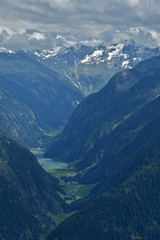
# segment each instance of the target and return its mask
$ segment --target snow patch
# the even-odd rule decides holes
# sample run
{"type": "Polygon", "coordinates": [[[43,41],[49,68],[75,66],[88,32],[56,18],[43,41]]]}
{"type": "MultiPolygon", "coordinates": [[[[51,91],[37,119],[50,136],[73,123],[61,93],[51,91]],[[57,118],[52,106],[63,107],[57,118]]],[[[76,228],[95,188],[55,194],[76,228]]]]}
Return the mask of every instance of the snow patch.
{"type": "Polygon", "coordinates": [[[120,53],[121,53],[124,46],[123,42],[122,44],[118,44],[114,46],[111,46],[110,49],[113,49],[114,47],[115,50],[111,52],[108,53],[108,55],[109,55],[107,59],[109,60],[113,59],[111,58],[114,57],[118,55],[120,53]]]}
{"type": "Polygon", "coordinates": [[[15,54],[15,51],[7,49],[3,47],[0,48],[0,53],[4,53],[15,54]]]}
{"type": "Polygon", "coordinates": [[[33,53],[39,57],[41,57],[42,54],[38,53],[39,52],[35,52],[33,53]]]}
{"type": "Polygon", "coordinates": [[[128,54],[123,54],[123,57],[126,59],[129,57],[128,54]]]}
{"type": "Polygon", "coordinates": [[[129,61],[127,60],[123,62],[122,63],[122,68],[125,67],[123,68],[128,68],[129,61]]]}
{"type": "MultiPolygon", "coordinates": [[[[66,72],[66,71],[63,70],[64,73],[67,78],[72,82],[75,87],[79,88],[79,87],[72,79],[66,72]]],[[[79,83],[79,82],[78,81],[78,83],[79,83]]],[[[80,87],[81,87],[81,86],[80,85],[80,87]]]]}
{"type": "Polygon", "coordinates": [[[48,59],[48,58],[56,56],[61,50],[62,48],[63,47],[59,46],[57,47],[52,50],[44,50],[41,52],[36,52],[38,51],[34,52],[35,54],[36,55],[43,58],[44,59],[48,59]]]}
{"type": "Polygon", "coordinates": [[[93,52],[94,53],[89,56],[88,54],[85,58],[86,59],[81,60],[81,63],[86,63],[91,61],[92,59],[99,60],[98,58],[101,56],[102,56],[102,55],[104,51],[105,50],[97,50],[93,52]]]}
{"type": "Polygon", "coordinates": [[[158,94],[153,98],[151,99],[153,100],[159,97],[160,95],[160,94],[158,94]]]}

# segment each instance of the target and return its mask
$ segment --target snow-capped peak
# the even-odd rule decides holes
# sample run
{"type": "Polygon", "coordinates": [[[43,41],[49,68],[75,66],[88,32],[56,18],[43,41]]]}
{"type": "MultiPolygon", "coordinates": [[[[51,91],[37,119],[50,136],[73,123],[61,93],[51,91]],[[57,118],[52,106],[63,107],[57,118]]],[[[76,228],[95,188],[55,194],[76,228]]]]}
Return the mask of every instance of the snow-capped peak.
{"type": "Polygon", "coordinates": [[[8,48],[0,47],[0,53],[4,53],[15,54],[15,51],[7,49],[8,48]]]}
{"type": "Polygon", "coordinates": [[[56,56],[62,49],[64,47],[60,46],[58,46],[52,50],[35,51],[35,53],[34,51],[35,55],[37,55],[38,57],[42,57],[44,59],[48,59],[48,58],[56,56]]]}
{"type": "Polygon", "coordinates": [[[112,58],[112,57],[116,56],[120,53],[121,53],[124,46],[124,44],[122,43],[112,46],[111,45],[109,49],[111,50],[114,49],[116,50],[110,51],[108,53],[109,57],[108,55],[108,60],[111,60],[112,58]]]}
{"type": "Polygon", "coordinates": [[[81,60],[81,63],[85,63],[89,62],[93,59],[97,59],[96,60],[101,56],[102,56],[104,50],[97,50],[93,52],[90,56],[88,55],[84,58],[86,59],[81,60]]]}

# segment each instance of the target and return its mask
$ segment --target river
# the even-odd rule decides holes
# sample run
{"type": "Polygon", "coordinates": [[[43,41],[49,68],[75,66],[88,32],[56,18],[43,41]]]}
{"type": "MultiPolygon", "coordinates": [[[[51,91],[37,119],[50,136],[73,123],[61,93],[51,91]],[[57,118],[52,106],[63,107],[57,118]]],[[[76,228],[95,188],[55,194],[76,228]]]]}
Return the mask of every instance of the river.
{"type": "Polygon", "coordinates": [[[44,169],[63,169],[67,167],[67,164],[65,162],[61,162],[55,161],[49,158],[44,158],[43,155],[45,151],[44,149],[34,148],[29,150],[37,157],[38,161],[44,169]]]}

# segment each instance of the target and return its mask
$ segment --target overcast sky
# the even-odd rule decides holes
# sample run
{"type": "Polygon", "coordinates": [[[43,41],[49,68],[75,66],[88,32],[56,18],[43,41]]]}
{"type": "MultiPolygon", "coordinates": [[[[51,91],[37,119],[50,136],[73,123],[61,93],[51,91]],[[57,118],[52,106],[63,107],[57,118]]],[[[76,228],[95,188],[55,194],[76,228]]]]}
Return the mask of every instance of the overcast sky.
{"type": "Polygon", "coordinates": [[[100,41],[104,42],[125,40],[130,38],[150,44],[156,45],[160,44],[160,0],[22,0],[1,0],[0,15],[0,47],[31,49],[51,49],[57,44],[63,44],[67,39],[67,44],[77,43],[76,42],[92,40],[92,43],[100,41]]]}

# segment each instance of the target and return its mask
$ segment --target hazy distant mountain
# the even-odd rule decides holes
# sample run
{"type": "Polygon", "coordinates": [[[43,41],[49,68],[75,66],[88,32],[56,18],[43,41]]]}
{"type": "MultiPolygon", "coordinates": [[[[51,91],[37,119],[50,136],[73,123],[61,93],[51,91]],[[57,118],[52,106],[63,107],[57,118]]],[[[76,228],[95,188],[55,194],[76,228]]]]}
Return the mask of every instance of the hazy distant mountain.
{"type": "Polygon", "coordinates": [[[60,73],[62,77],[68,79],[68,81],[87,95],[90,93],[100,90],[109,80],[114,74],[122,70],[134,68],[133,67],[141,61],[154,56],[158,56],[160,53],[160,48],[150,48],[138,45],[132,41],[127,41],[123,43],[119,43],[111,45],[107,44],[101,44],[95,47],[87,46],[79,44],[68,48],[62,47],[58,47],[51,51],[36,51],[35,54],[38,58],[38,59],[51,68],[60,73]]]}
{"type": "Polygon", "coordinates": [[[126,42],[112,45],[103,44],[93,47],[82,45],[76,45],[68,48],[62,47],[58,47],[54,50],[36,51],[24,51],[18,50],[16,51],[0,48],[0,102],[1,110],[0,123],[8,134],[22,144],[29,147],[43,145],[49,138],[55,134],[62,128],[69,118],[74,109],[85,95],[96,91],[103,87],[115,73],[123,69],[130,69],[142,60],[159,54],[159,48],[152,49],[142,46],[138,46],[133,42],[126,42]]]}
{"type": "Polygon", "coordinates": [[[66,84],[62,80],[59,74],[47,67],[43,64],[36,60],[34,55],[30,52],[18,51],[15,52],[7,49],[1,49],[0,56],[0,109],[1,107],[0,122],[1,126],[15,139],[22,144],[29,147],[38,146],[47,139],[48,139],[50,134],[54,134],[54,131],[63,126],[68,119],[73,110],[82,99],[85,96],[72,85],[66,84]]]}

